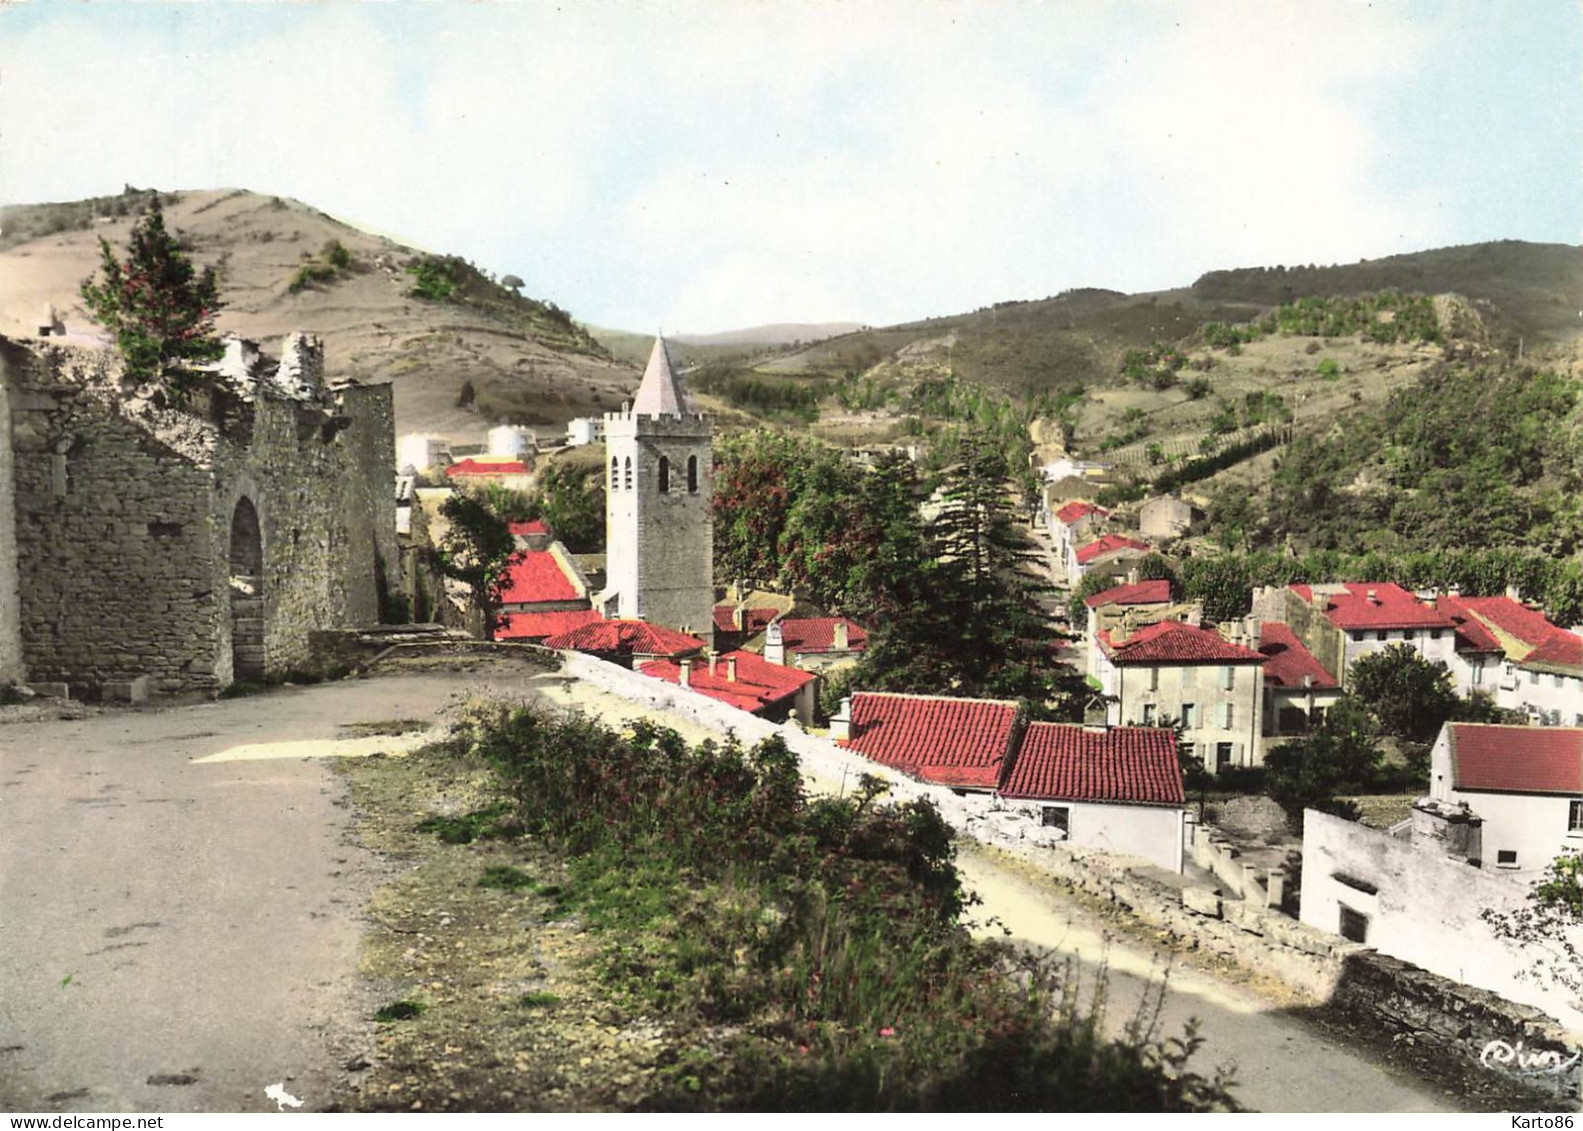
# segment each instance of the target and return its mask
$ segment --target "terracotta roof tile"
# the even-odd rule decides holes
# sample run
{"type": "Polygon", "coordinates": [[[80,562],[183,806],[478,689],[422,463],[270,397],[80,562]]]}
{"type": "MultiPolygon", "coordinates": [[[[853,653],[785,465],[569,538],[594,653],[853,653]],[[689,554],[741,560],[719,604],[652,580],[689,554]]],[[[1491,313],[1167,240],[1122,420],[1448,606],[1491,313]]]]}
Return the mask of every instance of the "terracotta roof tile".
{"type": "Polygon", "coordinates": [[[1459,790],[1583,795],[1583,729],[1448,723],[1454,788],[1459,790]]]}
{"type": "Polygon", "coordinates": [[[850,738],[843,744],[877,762],[936,784],[991,789],[997,785],[1010,746],[1019,710],[1017,703],[1008,701],[865,692],[852,696],[850,738]]]}
{"type": "Polygon", "coordinates": [[[1171,601],[1170,584],[1168,580],[1150,580],[1135,583],[1119,585],[1096,593],[1085,599],[1085,604],[1091,609],[1110,604],[1135,605],[1166,604],[1171,601]]]}
{"type": "Polygon", "coordinates": [[[1524,666],[1538,666],[1572,668],[1583,666],[1583,638],[1571,632],[1558,629],[1555,635],[1525,656],[1520,663],[1524,666]]]}
{"type": "Polygon", "coordinates": [[[1455,624],[1457,650],[1465,652],[1492,652],[1503,651],[1499,640],[1493,635],[1468,603],[1468,599],[1447,595],[1439,598],[1437,605],[1455,624]]]}
{"type": "Polygon", "coordinates": [[[501,614],[502,623],[496,629],[495,638],[501,640],[539,640],[571,631],[589,623],[603,619],[597,611],[591,608],[563,611],[541,612],[521,612],[501,614]]]}
{"type": "Polygon", "coordinates": [[[811,618],[783,619],[779,622],[786,651],[791,654],[831,652],[835,650],[834,634],[837,624],[846,624],[849,651],[862,651],[866,649],[867,631],[851,619],[840,617],[811,618]]]}
{"type": "Polygon", "coordinates": [[[530,472],[528,466],[520,460],[485,460],[466,458],[447,467],[445,472],[448,477],[469,476],[495,476],[511,474],[521,475],[530,472]]]}
{"type": "Polygon", "coordinates": [[[1486,625],[1536,649],[1564,630],[1549,621],[1542,612],[1504,596],[1494,597],[1465,597],[1449,598],[1446,603],[1472,614],[1486,625]]]}
{"type": "Polygon", "coordinates": [[[540,518],[521,522],[508,523],[509,532],[516,536],[551,535],[553,531],[549,524],[544,519],[540,518]]]}
{"type": "Polygon", "coordinates": [[[1109,633],[1101,633],[1101,642],[1114,664],[1140,663],[1151,664],[1214,663],[1221,664],[1264,663],[1266,658],[1258,652],[1229,642],[1215,632],[1174,621],[1163,621],[1138,630],[1120,644],[1112,644],[1109,633]]]}
{"type": "Polygon", "coordinates": [[[725,633],[742,632],[750,634],[762,631],[782,611],[775,607],[752,607],[744,609],[742,630],[736,629],[734,617],[735,603],[725,602],[713,606],[713,618],[717,631],[725,633]]]}
{"type": "MultiPolygon", "coordinates": [[[[792,696],[817,677],[812,673],[767,662],[752,652],[736,651],[718,657],[712,675],[707,662],[700,660],[691,664],[689,674],[690,689],[750,712],[765,710],[792,696]],[[733,658],[735,662],[735,680],[728,678],[733,658]]],[[[680,664],[672,660],[658,660],[640,665],[642,673],[675,684],[680,684],[680,664]]]]}
{"type": "Polygon", "coordinates": [[[1262,624],[1259,652],[1267,658],[1264,667],[1265,682],[1267,686],[1303,688],[1305,675],[1311,679],[1309,686],[1318,689],[1333,689],[1340,686],[1334,676],[1324,668],[1286,624],[1272,621],[1262,624]]]}
{"type": "Polygon", "coordinates": [[[677,657],[705,648],[704,641],[681,632],[635,619],[604,619],[587,623],[545,640],[545,646],[556,649],[603,653],[677,657]]]}
{"type": "Polygon", "coordinates": [[[506,582],[501,591],[500,600],[503,605],[521,604],[528,605],[577,600],[585,596],[554,554],[547,550],[534,551],[519,551],[508,562],[506,582]]]}
{"type": "Polygon", "coordinates": [[[1067,503],[1055,512],[1055,517],[1064,524],[1069,525],[1088,515],[1097,515],[1102,518],[1108,516],[1109,512],[1103,508],[1095,504],[1079,501],[1073,501],[1067,503]]]}
{"type": "Polygon", "coordinates": [[[1165,728],[1123,727],[1097,731],[1075,724],[1037,723],[1029,725],[999,793],[1008,798],[1179,805],[1186,799],[1174,732],[1165,728]]]}
{"type": "Polygon", "coordinates": [[[1290,588],[1322,613],[1334,624],[1345,631],[1368,629],[1411,628],[1454,628],[1454,623],[1446,613],[1428,606],[1393,582],[1345,583],[1343,592],[1316,595],[1310,585],[1295,585],[1290,588]]]}
{"type": "Polygon", "coordinates": [[[1078,549],[1075,556],[1078,564],[1086,565],[1100,557],[1124,550],[1148,551],[1150,547],[1147,543],[1117,534],[1106,534],[1101,538],[1078,549]]]}

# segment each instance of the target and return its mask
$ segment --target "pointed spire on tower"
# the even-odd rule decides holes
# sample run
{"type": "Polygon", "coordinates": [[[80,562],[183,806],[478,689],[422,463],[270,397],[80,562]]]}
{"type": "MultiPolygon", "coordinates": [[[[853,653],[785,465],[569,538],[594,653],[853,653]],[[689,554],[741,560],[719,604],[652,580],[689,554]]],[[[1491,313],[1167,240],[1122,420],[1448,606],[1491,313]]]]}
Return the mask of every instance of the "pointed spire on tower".
{"type": "Polygon", "coordinates": [[[634,415],[684,414],[692,411],[682,386],[674,371],[663,337],[656,337],[653,349],[631,410],[634,415]]]}

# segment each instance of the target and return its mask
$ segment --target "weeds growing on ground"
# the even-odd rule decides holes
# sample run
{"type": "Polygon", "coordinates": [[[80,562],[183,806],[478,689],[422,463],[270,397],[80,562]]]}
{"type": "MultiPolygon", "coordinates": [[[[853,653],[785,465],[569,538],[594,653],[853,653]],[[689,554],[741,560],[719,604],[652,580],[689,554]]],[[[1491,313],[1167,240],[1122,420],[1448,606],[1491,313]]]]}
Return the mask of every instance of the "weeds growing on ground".
{"type": "MultiPolygon", "coordinates": [[[[1001,945],[973,941],[960,922],[965,903],[949,828],[929,803],[884,804],[882,784],[867,778],[855,796],[837,800],[804,797],[796,756],[777,738],[748,750],[733,741],[689,746],[673,732],[641,723],[624,737],[581,715],[495,704],[478,706],[457,730],[454,747],[486,758],[510,795],[516,825],[567,856],[566,883],[536,890],[554,915],[574,914],[604,943],[597,973],[624,1012],[661,1017],[677,1040],[646,1105],[655,1109],[980,1110],[1165,1110],[1234,1108],[1225,1079],[1199,1076],[1186,1066],[1200,1042],[1191,1030],[1181,1039],[1159,1040],[1153,1014],[1141,1013],[1118,1041],[1103,1035],[1103,994],[1083,1003],[1066,967],[1001,945]]],[[[504,887],[527,875],[510,867],[489,869],[504,887]]]]}

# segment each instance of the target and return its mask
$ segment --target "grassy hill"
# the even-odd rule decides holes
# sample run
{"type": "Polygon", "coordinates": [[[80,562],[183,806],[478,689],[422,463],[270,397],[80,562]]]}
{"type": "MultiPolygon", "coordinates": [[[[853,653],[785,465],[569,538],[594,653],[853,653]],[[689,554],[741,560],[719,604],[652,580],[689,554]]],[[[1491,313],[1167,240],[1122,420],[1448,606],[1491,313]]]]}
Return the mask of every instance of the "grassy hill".
{"type": "MultiPolygon", "coordinates": [[[[610,353],[553,303],[520,296],[462,260],[438,257],[355,228],[298,202],[247,192],[221,190],[162,194],[168,226],[180,234],[198,264],[216,267],[226,307],[217,319],[221,330],[260,340],[268,347],[290,330],[306,329],[324,336],[330,375],[393,382],[399,431],[428,430],[474,438],[499,419],[555,427],[573,416],[606,411],[630,396],[640,374],[610,353]]],[[[12,206],[0,213],[0,274],[8,283],[0,298],[0,334],[34,333],[46,304],[54,304],[73,334],[93,331],[78,294],[79,283],[98,268],[100,235],[120,252],[148,194],[130,189],[119,196],[70,203],[12,206]]]]}

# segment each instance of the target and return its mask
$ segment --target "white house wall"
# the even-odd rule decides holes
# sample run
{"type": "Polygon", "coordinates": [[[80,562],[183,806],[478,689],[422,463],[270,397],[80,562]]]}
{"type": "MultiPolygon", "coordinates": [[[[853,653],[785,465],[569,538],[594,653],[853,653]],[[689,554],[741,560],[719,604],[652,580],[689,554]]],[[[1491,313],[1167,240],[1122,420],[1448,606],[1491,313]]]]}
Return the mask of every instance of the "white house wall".
{"type": "Polygon", "coordinates": [[[1503,913],[1526,905],[1527,884],[1467,864],[1359,824],[1308,809],[1304,816],[1301,921],[1306,925],[1339,935],[1341,906],[1369,917],[1365,943],[1379,952],[1548,1013],[1574,1032],[1583,1031],[1583,1009],[1553,985],[1522,976],[1532,968],[1533,953],[1497,940],[1479,914],[1486,907],[1503,913]],[[1377,889],[1374,895],[1359,889],[1359,882],[1377,889]]]}
{"type": "Polygon", "coordinates": [[[1107,660],[1100,660],[1101,681],[1107,694],[1117,697],[1108,707],[1111,725],[1144,725],[1151,706],[1154,721],[1166,716],[1182,720],[1186,703],[1194,706],[1194,721],[1182,732],[1182,741],[1194,744],[1196,754],[1213,770],[1217,745],[1228,742],[1232,747],[1231,765],[1249,766],[1263,764],[1263,665],[1250,663],[1229,665],[1233,679],[1230,689],[1222,687],[1222,665],[1113,665],[1107,660]],[[1231,726],[1223,726],[1221,713],[1225,703],[1232,707],[1231,726]]]}
{"type": "Polygon", "coordinates": [[[1175,872],[1182,870],[1185,808],[1175,807],[1055,801],[1007,801],[1012,806],[1034,806],[1041,810],[1058,806],[1070,809],[1067,841],[1069,845],[1140,858],[1175,872]]]}
{"type": "MultiPolygon", "coordinates": [[[[1540,721],[1548,725],[1583,726],[1583,682],[1576,677],[1540,671],[1509,663],[1501,667],[1498,685],[1487,689],[1495,690],[1498,706],[1520,711],[1530,716],[1540,715],[1540,721]]],[[[1491,673],[1486,672],[1487,682],[1491,673]]]]}

